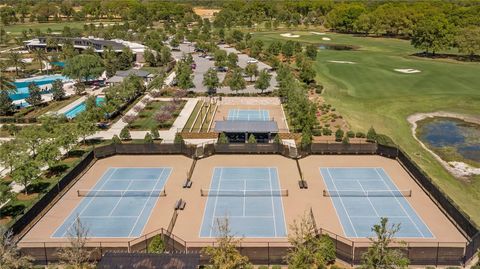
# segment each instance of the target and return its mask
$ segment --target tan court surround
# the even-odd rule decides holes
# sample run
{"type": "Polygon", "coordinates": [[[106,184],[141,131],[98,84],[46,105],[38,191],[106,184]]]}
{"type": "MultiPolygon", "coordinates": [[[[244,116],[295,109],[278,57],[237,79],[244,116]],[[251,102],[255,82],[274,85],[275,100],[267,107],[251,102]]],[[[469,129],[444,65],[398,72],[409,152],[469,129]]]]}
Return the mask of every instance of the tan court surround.
{"type": "MultiPolygon", "coordinates": [[[[200,197],[200,189],[209,187],[214,167],[277,167],[281,188],[289,189],[289,197],[282,197],[286,226],[290,224],[312,207],[318,227],[326,229],[339,235],[344,236],[342,228],[330,198],[321,196],[325,185],[319,171],[319,167],[382,167],[392,179],[399,189],[412,189],[412,197],[407,198],[410,204],[436,237],[432,239],[408,239],[408,242],[467,242],[461,234],[400,165],[397,161],[375,155],[315,155],[309,156],[299,161],[309,188],[305,190],[299,189],[298,184],[299,174],[294,160],[278,155],[215,155],[198,161],[192,177],[193,184],[191,189],[181,188],[192,162],[189,158],[179,155],[136,155],[130,156],[118,155],[98,160],[60,200],[21,240],[19,247],[35,242],[49,242],[53,244],[67,241],[67,239],[55,239],[50,237],[82,199],[76,195],[76,189],[90,189],[109,167],[172,167],[173,171],[165,186],[167,196],[159,198],[144,229],[143,235],[161,228],[167,228],[171,218],[175,201],[180,198],[186,200],[186,208],[179,213],[177,221],[173,231],[175,235],[188,242],[205,242],[213,240],[199,237],[200,230],[207,197],[200,197]]],[[[267,242],[286,242],[286,238],[263,238],[253,239],[245,238],[244,241],[254,242],[258,241],[267,242]]],[[[133,239],[97,238],[91,241],[109,243],[124,242],[133,239]]],[[[351,239],[356,242],[367,242],[369,239],[351,239]]]]}

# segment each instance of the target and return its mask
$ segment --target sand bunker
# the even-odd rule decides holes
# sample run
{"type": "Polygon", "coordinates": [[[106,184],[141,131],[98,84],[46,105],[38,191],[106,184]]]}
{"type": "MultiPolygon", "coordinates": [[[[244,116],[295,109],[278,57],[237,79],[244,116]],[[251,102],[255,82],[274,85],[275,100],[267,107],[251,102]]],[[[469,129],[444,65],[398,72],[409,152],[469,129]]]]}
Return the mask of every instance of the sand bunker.
{"type": "Polygon", "coordinates": [[[324,35],[327,33],[319,32],[310,32],[311,34],[318,35],[324,35]]]}
{"type": "Polygon", "coordinates": [[[327,37],[323,37],[322,40],[326,41],[330,41],[331,39],[327,37]]]}
{"type": "Polygon", "coordinates": [[[395,69],[393,70],[401,73],[411,74],[415,73],[419,73],[422,71],[415,69],[395,69]]]}
{"type": "Polygon", "coordinates": [[[300,37],[300,35],[293,34],[289,33],[285,33],[283,34],[279,34],[283,37],[296,38],[300,37]]]}
{"type": "Polygon", "coordinates": [[[331,63],[347,64],[356,64],[356,62],[347,61],[343,61],[331,60],[332,61],[327,61],[331,63]]]}

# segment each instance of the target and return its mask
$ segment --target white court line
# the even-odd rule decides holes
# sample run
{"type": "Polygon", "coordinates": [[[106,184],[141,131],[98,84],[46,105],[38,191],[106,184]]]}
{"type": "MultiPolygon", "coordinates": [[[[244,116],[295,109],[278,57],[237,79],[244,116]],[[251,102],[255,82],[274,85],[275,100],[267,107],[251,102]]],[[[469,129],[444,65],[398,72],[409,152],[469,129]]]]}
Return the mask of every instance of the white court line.
{"type": "MultiPolygon", "coordinates": [[[[63,237],[65,237],[65,235],[70,229],[76,221],[78,219],[79,219],[83,212],[89,207],[93,200],[95,200],[96,197],[94,196],[81,211],[81,212],[77,214],[77,215],[69,226],[63,234],[62,238],[63,237]]],[[[114,173],[113,171],[108,178],[104,181],[100,187],[100,191],[103,187],[109,180],[114,173]]],[[[116,169],[118,168],[113,168],[114,171],[118,170],[116,169]]],[[[72,214],[76,211],[74,210],[71,214],[72,214]]],[[[63,224],[62,225],[58,227],[60,228],[63,224]]],[[[95,185],[94,188],[96,187],[95,185]]],[[[83,203],[83,198],[82,201],[83,203]]]]}
{"type": "MultiPolygon", "coordinates": [[[[414,225],[417,230],[422,236],[424,239],[425,237],[425,236],[419,228],[416,223],[416,222],[413,221],[410,215],[405,209],[401,203],[398,199],[399,198],[395,197],[394,198],[400,206],[401,207],[403,211],[409,219],[414,225]]],[[[393,195],[393,190],[391,190],[391,187],[386,184],[385,180],[380,174],[377,170],[378,169],[375,169],[376,173],[382,178],[383,183],[392,193],[393,195]]],[[[398,189],[396,186],[395,187],[398,189]]]]}
{"type": "Polygon", "coordinates": [[[82,216],[82,219],[88,218],[92,219],[99,218],[136,218],[139,216],[112,216],[114,217],[110,216],[82,216]]]}
{"type": "MultiPolygon", "coordinates": [[[[129,237],[131,237],[131,234],[136,226],[146,207],[146,206],[152,197],[149,197],[144,203],[143,207],[140,213],[137,218],[137,219],[132,227],[132,228],[129,234],[129,237]]],[[[150,193],[150,196],[156,188],[161,179],[163,174],[166,169],[164,168],[163,167],[162,171],[157,179],[157,181],[150,193]]],[[[145,222],[144,225],[146,224],[145,222]]]]}
{"type": "Polygon", "coordinates": [[[271,190],[271,194],[272,210],[273,219],[274,229],[274,236],[277,237],[277,227],[276,223],[275,210],[273,196],[273,192],[271,178],[271,172],[269,168],[268,167],[269,175],[269,185],[271,190]]]}
{"type": "MultiPolygon", "coordinates": [[[[232,218],[272,218],[275,216],[255,216],[257,215],[253,216],[230,216],[230,215],[227,217],[232,218]]],[[[218,217],[223,217],[221,216],[215,216],[218,217]]]]}
{"type": "MultiPolygon", "coordinates": [[[[368,194],[367,197],[366,197],[371,206],[375,213],[377,217],[380,217],[375,207],[368,196],[368,194]]],[[[365,194],[367,194],[361,183],[359,183],[361,182],[357,180],[357,182],[360,186],[362,190],[365,194]]]]}
{"type": "MultiPolygon", "coordinates": [[[[210,230],[209,237],[212,237],[212,231],[214,228],[214,224],[216,213],[215,215],[218,199],[218,194],[217,197],[215,199],[214,207],[212,217],[211,229],[210,230]]],[[[217,188],[217,194],[220,188],[221,182],[222,180],[223,168],[220,168],[220,175],[218,180],[218,184],[216,190],[217,188]]]]}
{"type": "MultiPolygon", "coordinates": [[[[122,196],[117,202],[116,204],[112,209],[108,215],[109,216],[111,216],[114,210],[116,209],[120,202],[124,197],[122,196]]],[[[126,189],[127,191],[128,189],[131,185],[133,181],[130,181],[126,189]]],[[[119,190],[122,191],[126,191],[124,190],[119,190]]]]}
{"type": "MultiPolygon", "coordinates": [[[[348,211],[347,211],[345,206],[341,197],[339,197],[339,199],[343,207],[347,217],[356,236],[358,237],[358,235],[351,219],[350,218],[348,211]]],[[[334,186],[336,191],[338,191],[338,189],[332,176],[330,172],[329,168],[327,168],[327,171],[332,182],[334,186]]]]}
{"type": "Polygon", "coordinates": [[[246,199],[246,179],[242,180],[244,181],[244,187],[243,194],[244,192],[243,203],[243,216],[245,216],[246,206],[245,207],[246,199]]]}

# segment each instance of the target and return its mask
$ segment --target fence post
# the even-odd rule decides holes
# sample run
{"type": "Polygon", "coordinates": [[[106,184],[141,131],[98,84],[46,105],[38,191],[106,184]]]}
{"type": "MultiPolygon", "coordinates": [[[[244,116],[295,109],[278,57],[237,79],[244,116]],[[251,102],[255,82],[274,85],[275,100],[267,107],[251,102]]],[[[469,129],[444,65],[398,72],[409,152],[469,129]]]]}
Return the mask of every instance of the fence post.
{"type": "Polygon", "coordinates": [[[351,264],[352,268],[354,266],[355,258],[355,242],[352,242],[352,260],[351,264]]]}
{"type": "Polygon", "coordinates": [[[270,245],[268,241],[267,243],[267,257],[268,257],[267,261],[267,265],[270,266],[271,262],[270,264],[270,245]]]}
{"type": "Polygon", "coordinates": [[[45,262],[45,263],[48,267],[48,257],[46,248],[46,244],[47,243],[43,242],[44,248],[45,262]]]}
{"type": "Polygon", "coordinates": [[[435,267],[439,266],[438,265],[439,251],[439,244],[441,243],[437,242],[437,247],[436,256],[435,267]]]}

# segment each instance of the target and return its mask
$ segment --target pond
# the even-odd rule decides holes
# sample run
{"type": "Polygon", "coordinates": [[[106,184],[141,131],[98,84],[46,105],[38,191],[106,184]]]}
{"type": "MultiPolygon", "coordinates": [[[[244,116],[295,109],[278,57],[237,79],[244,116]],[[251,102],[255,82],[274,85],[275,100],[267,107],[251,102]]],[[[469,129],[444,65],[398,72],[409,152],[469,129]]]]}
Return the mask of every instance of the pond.
{"type": "Polygon", "coordinates": [[[454,161],[459,161],[468,163],[477,167],[480,167],[480,125],[453,118],[439,117],[432,117],[417,122],[417,137],[439,156],[447,162],[454,161]]]}

